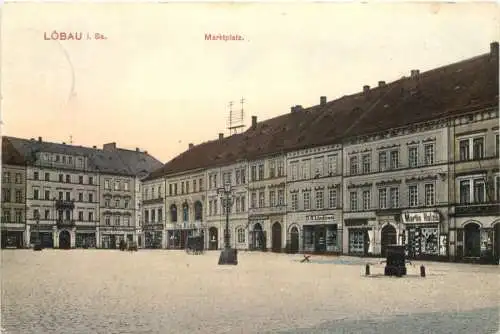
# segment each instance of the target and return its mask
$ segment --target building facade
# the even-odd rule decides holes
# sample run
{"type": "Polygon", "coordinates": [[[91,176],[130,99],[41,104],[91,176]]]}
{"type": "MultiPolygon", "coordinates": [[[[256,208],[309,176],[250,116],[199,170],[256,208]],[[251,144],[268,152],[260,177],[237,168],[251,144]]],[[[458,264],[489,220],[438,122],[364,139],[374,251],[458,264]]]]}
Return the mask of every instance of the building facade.
{"type": "Polygon", "coordinates": [[[280,153],[248,162],[249,169],[248,192],[249,203],[248,218],[249,233],[248,248],[252,250],[271,250],[275,252],[280,252],[286,249],[287,216],[286,189],[286,155],[280,153]]]}
{"type": "Polygon", "coordinates": [[[336,144],[287,153],[287,219],[288,223],[287,238],[287,250],[293,253],[300,252],[342,253],[342,247],[343,224],[342,211],[342,148],[341,144],[336,144]]]}
{"type": "Polygon", "coordinates": [[[1,203],[2,215],[1,217],[2,221],[1,230],[2,234],[1,238],[2,244],[2,248],[11,247],[16,248],[20,248],[24,247],[25,243],[26,213],[26,170],[25,166],[20,166],[4,164],[2,167],[2,199],[1,203]]]}
{"type": "Polygon", "coordinates": [[[248,177],[248,169],[246,161],[241,161],[230,165],[207,169],[206,175],[207,179],[206,203],[206,209],[207,217],[206,222],[207,236],[206,240],[208,249],[219,249],[224,247],[224,238],[226,230],[226,223],[227,213],[229,216],[229,226],[230,246],[239,249],[247,249],[249,236],[248,229],[248,197],[247,193],[248,177]],[[224,193],[224,189],[230,192],[224,193]],[[228,189],[224,188],[229,185],[228,189]]]}
{"type": "Polygon", "coordinates": [[[185,249],[188,238],[192,236],[205,235],[205,224],[204,220],[205,216],[204,207],[206,194],[205,187],[205,172],[201,170],[197,171],[193,171],[177,175],[168,176],[166,179],[167,193],[165,202],[165,206],[167,211],[166,222],[166,230],[164,244],[168,249],[185,249]]]}
{"type": "Polygon", "coordinates": [[[450,182],[451,189],[450,208],[450,254],[453,259],[457,260],[498,262],[500,251],[500,198],[499,125],[498,108],[488,108],[474,112],[452,119],[449,129],[450,133],[450,169],[452,170],[450,182]]]}
{"type": "Polygon", "coordinates": [[[345,205],[343,209],[345,229],[344,249],[349,255],[385,255],[386,246],[392,244],[408,244],[408,257],[414,258],[447,256],[448,215],[448,163],[447,159],[448,137],[446,120],[438,122],[422,123],[369,136],[359,137],[346,142],[344,148],[344,176],[343,193],[345,205]]]}
{"type": "Polygon", "coordinates": [[[166,244],[165,215],[165,178],[155,179],[156,180],[144,181],[142,184],[142,215],[143,219],[141,224],[145,248],[165,248],[166,244]]]}
{"type": "Polygon", "coordinates": [[[88,168],[89,163],[88,158],[75,152],[52,152],[48,150],[40,149],[33,155],[33,159],[27,168],[27,198],[26,202],[27,206],[26,247],[27,247],[39,240],[44,247],[65,248],[83,247],[87,242],[89,247],[96,247],[95,233],[99,210],[97,197],[98,193],[98,179],[96,173],[89,173],[88,168]]]}
{"type": "Polygon", "coordinates": [[[136,179],[133,175],[115,174],[107,174],[99,174],[99,195],[100,217],[99,221],[98,232],[99,248],[109,248],[113,249],[118,248],[120,241],[137,242],[136,223],[135,216],[135,183],[136,179]]]}

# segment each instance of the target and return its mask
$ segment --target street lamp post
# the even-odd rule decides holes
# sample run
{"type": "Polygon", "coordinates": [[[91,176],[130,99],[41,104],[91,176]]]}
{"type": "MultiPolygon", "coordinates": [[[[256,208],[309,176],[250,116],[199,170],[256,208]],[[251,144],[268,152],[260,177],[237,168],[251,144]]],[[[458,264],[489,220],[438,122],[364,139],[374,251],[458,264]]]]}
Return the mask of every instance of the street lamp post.
{"type": "Polygon", "coordinates": [[[238,265],[237,256],[237,250],[232,248],[230,244],[229,223],[229,210],[231,206],[232,202],[232,191],[230,183],[226,183],[223,188],[219,188],[217,191],[218,194],[225,199],[224,207],[226,211],[226,220],[224,238],[224,248],[221,252],[218,264],[221,265],[238,265]]]}
{"type": "Polygon", "coordinates": [[[37,237],[34,246],[34,251],[40,251],[43,249],[42,244],[40,238],[40,231],[39,226],[40,218],[38,213],[35,214],[35,218],[37,229],[37,237]]]}

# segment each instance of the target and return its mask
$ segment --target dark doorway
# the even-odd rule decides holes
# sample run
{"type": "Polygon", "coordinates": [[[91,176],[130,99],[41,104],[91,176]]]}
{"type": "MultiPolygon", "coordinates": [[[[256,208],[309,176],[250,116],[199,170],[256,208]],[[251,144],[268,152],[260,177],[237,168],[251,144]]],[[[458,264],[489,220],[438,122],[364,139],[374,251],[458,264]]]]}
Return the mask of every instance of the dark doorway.
{"type": "Polygon", "coordinates": [[[59,248],[62,249],[70,249],[71,247],[71,237],[69,232],[64,230],[65,231],[61,231],[59,235],[59,248]]]}
{"type": "Polygon", "coordinates": [[[110,243],[109,248],[112,249],[116,249],[116,236],[114,235],[110,235],[110,243]]]}
{"type": "Polygon", "coordinates": [[[260,223],[256,223],[253,228],[253,230],[249,233],[250,241],[249,246],[250,250],[260,250],[265,251],[266,249],[266,234],[262,227],[260,223]]]}
{"type": "Polygon", "coordinates": [[[464,256],[467,257],[480,257],[480,226],[475,223],[468,223],[464,229],[464,256]]]}
{"type": "Polygon", "coordinates": [[[281,252],[282,248],[282,228],[280,223],[279,222],[275,222],[272,227],[272,251],[275,252],[281,252]]]}
{"type": "Polygon", "coordinates": [[[298,228],[294,226],[294,227],[291,228],[290,235],[290,243],[291,241],[290,248],[290,252],[293,253],[297,253],[299,250],[299,233],[298,228]]]}
{"type": "Polygon", "coordinates": [[[393,226],[388,224],[388,225],[384,226],[381,232],[381,253],[382,257],[386,257],[387,247],[389,245],[393,245],[397,244],[397,234],[396,230],[393,226]]]}
{"type": "Polygon", "coordinates": [[[211,227],[209,230],[209,250],[217,250],[218,248],[218,231],[216,227],[211,227]]]}

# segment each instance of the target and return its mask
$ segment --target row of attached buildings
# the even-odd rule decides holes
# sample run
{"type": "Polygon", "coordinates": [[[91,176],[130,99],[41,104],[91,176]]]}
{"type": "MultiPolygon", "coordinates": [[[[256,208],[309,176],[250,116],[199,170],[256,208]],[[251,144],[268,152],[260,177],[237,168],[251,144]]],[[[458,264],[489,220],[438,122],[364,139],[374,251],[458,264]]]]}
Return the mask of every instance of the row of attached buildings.
{"type": "Polygon", "coordinates": [[[253,116],[250,128],[244,132],[196,145],[190,144],[187,150],[144,179],[143,186],[144,233],[152,248],[183,248],[188,235],[201,230],[205,236],[205,246],[211,250],[223,247],[226,214],[224,200],[216,191],[229,182],[232,187],[232,200],[229,207],[231,245],[236,248],[299,252],[326,252],[359,255],[383,255],[387,244],[408,244],[408,255],[415,258],[440,258],[450,260],[499,257],[500,249],[500,200],[498,85],[498,42],[490,44],[490,53],[422,73],[413,69],[408,76],[391,83],[380,81],[376,87],[364,86],[361,92],[331,101],[322,96],[318,105],[308,108],[293,106],[288,114],[260,122],[253,116]]]}
{"type": "Polygon", "coordinates": [[[493,42],[488,53],[426,72],[412,70],[409,76],[391,83],[380,81],[376,87],[364,86],[361,92],[330,101],[322,95],[318,105],[306,108],[296,104],[287,114],[260,122],[253,115],[251,127],[244,132],[196,145],[190,144],[186,151],[163,165],[145,153],[117,149],[114,144],[105,145],[102,150],[47,143],[41,141],[4,138],[3,153],[13,151],[3,160],[2,198],[7,188],[13,200],[7,203],[2,199],[2,209],[9,207],[9,221],[2,216],[2,234],[28,246],[34,228],[44,232],[48,244],[58,247],[62,242],[71,247],[86,245],[108,247],[123,238],[137,241],[141,247],[174,249],[184,248],[189,235],[203,233],[207,249],[220,249],[223,245],[226,213],[229,209],[231,245],[239,249],[333,253],[357,255],[383,255],[388,244],[406,244],[409,257],[454,260],[498,259],[500,251],[500,196],[498,86],[498,42],[493,42]],[[69,169],[53,156],[69,150],[73,165],[69,169]],[[231,199],[228,206],[218,190],[231,183],[231,199]],[[69,207],[73,210],[68,219],[64,210],[69,207]],[[70,182],[66,182],[66,170],[71,171],[70,182]],[[5,182],[7,167],[12,178],[5,182]],[[12,177],[18,174],[21,181],[17,184],[12,177]],[[53,171],[47,182],[47,171],[53,171]]]}

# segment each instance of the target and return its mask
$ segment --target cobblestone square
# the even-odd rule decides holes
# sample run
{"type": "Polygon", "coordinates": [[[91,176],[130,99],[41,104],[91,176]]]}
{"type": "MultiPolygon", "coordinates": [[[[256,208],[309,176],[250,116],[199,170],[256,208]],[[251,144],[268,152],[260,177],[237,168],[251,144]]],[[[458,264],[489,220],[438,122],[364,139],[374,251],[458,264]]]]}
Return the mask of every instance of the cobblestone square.
{"type": "Polygon", "coordinates": [[[383,277],[383,265],[376,259],[313,256],[310,263],[299,263],[303,256],[254,252],[239,252],[239,266],[217,266],[219,252],[207,252],[202,255],[189,255],[181,251],[141,251],[132,253],[108,250],[76,250],[66,251],[45,249],[41,253],[25,250],[2,250],[2,325],[4,333],[277,333],[497,333],[499,321],[499,267],[429,262],[415,262],[408,266],[408,276],[404,278],[383,277]],[[364,276],[365,263],[371,263],[371,277],[364,276]],[[422,263],[426,266],[427,278],[421,278],[419,269],[422,263]]]}

